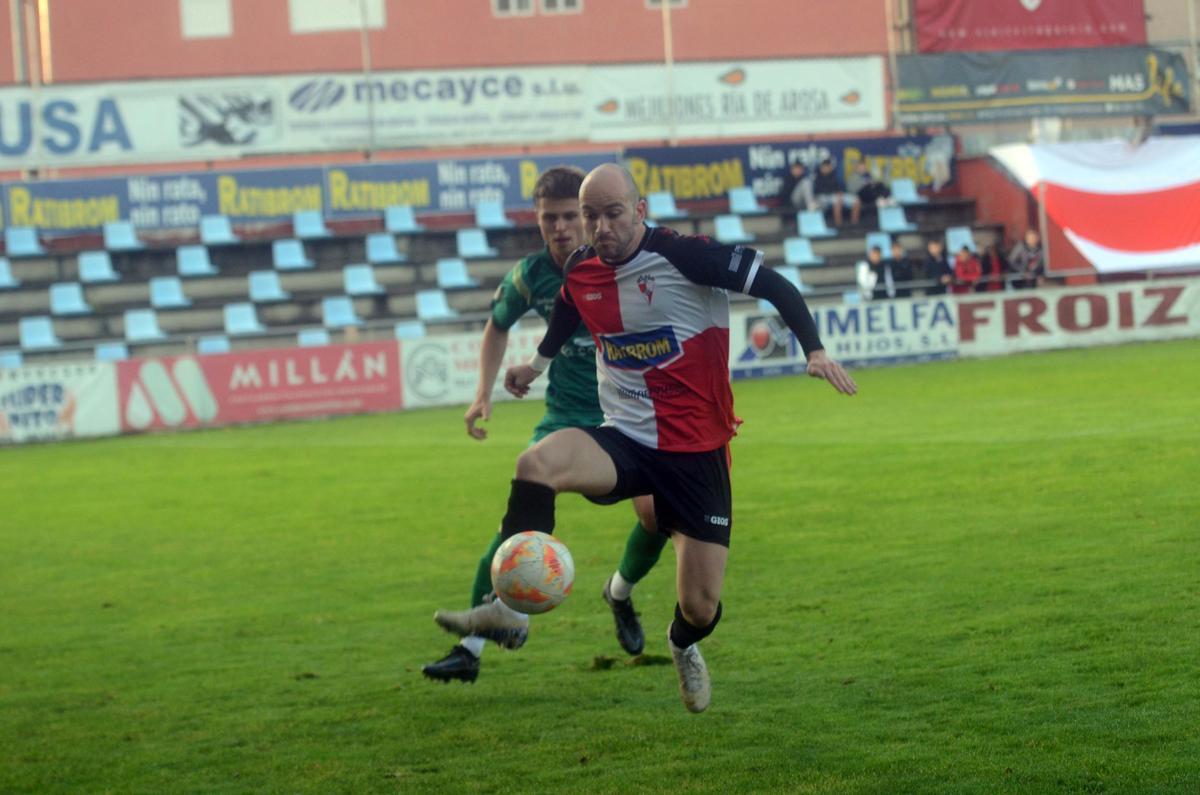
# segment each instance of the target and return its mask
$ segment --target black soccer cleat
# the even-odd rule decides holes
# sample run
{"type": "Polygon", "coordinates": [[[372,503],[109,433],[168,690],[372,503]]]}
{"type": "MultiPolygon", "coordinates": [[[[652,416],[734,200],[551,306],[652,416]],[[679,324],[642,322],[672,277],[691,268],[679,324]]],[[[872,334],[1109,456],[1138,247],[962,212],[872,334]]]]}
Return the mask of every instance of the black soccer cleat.
{"type": "Polygon", "coordinates": [[[475,656],[462,645],[456,645],[447,656],[436,662],[425,665],[422,669],[424,676],[430,679],[445,682],[457,679],[464,682],[474,683],[479,675],[480,667],[480,658],[475,656]]]}
{"type": "Polygon", "coordinates": [[[603,588],[603,598],[611,608],[616,626],[616,636],[622,648],[629,654],[635,656],[642,653],[644,646],[644,634],[637,614],[634,609],[631,598],[623,600],[616,599],[611,595],[610,588],[612,577],[603,588]]]}

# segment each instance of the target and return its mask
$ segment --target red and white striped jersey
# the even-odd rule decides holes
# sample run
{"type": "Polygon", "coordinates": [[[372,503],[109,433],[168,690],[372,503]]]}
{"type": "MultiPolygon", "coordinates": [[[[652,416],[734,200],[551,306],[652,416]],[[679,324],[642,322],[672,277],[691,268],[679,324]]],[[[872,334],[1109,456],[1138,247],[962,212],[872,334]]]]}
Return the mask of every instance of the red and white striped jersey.
{"type": "Polygon", "coordinates": [[[693,452],[712,450],[727,444],[740,421],[734,416],[729,370],[729,290],[748,292],[762,263],[763,254],[751,248],[721,244],[706,237],[683,236],[659,226],[646,232],[638,249],[628,260],[614,265],[602,261],[590,247],[578,250],[566,264],[563,298],[577,310],[596,341],[600,401],[606,422],[643,445],[666,451],[693,452]]]}

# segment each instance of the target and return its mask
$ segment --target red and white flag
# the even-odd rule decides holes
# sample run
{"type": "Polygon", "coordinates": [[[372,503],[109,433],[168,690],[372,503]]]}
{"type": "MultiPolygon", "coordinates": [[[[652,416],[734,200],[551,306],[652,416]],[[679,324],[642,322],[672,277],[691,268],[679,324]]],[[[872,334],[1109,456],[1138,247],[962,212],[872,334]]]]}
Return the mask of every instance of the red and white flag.
{"type": "Polygon", "coordinates": [[[1101,272],[1200,268],[1200,136],[1150,138],[1139,147],[1123,141],[1079,142],[1043,145],[1004,145],[990,151],[1034,196],[1044,201],[1046,214],[1063,229],[1070,242],[1101,272]]]}

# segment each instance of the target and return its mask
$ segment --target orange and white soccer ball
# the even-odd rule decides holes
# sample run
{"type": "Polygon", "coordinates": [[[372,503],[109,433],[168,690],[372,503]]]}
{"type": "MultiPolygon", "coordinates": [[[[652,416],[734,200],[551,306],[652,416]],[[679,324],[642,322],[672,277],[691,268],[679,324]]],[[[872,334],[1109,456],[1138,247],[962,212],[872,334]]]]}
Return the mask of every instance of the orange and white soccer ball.
{"type": "Polygon", "coordinates": [[[508,606],[523,613],[544,613],[562,603],[571,592],[574,578],[574,565],[572,557],[566,546],[551,535],[534,531],[525,531],[512,536],[500,546],[493,558],[491,566],[491,580],[497,596],[508,606]]]}

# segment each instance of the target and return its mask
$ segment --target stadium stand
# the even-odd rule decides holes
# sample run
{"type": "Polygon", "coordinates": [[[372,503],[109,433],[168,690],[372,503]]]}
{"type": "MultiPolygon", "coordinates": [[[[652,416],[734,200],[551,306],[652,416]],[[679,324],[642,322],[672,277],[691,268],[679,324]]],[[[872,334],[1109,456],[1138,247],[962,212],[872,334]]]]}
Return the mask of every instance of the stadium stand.
{"type": "Polygon", "coordinates": [[[398,264],[406,261],[406,257],[397,250],[395,239],[391,232],[385,233],[376,233],[368,235],[365,242],[367,262],[373,264],[398,264]]]}
{"type": "Polygon", "coordinates": [[[292,296],[282,288],[278,272],[271,270],[253,271],[248,274],[248,294],[251,301],[255,303],[269,303],[289,300],[292,296]]]}
{"type": "Polygon", "coordinates": [[[113,268],[111,257],[107,250],[96,250],[79,252],[77,263],[80,281],[89,284],[109,283],[119,281],[120,277],[113,268]]]}
{"type": "Polygon", "coordinates": [[[385,229],[388,233],[397,234],[415,234],[425,231],[425,227],[417,221],[412,207],[408,205],[393,205],[385,208],[384,221],[385,229]]]}
{"type": "Polygon", "coordinates": [[[192,302],[186,297],[181,280],[176,276],[151,277],[149,284],[151,306],[156,309],[166,309],[185,308],[191,306],[192,302]]]}
{"type": "Polygon", "coordinates": [[[716,216],[714,220],[716,238],[723,243],[749,243],[755,241],[755,236],[744,229],[741,216],[733,214],[724,214],[716,216]]]}
{"type": "Polygon", "coordinates": [[[224,215],[209,215],[201,217],[200,228],[200,242],[207,246],[233,245],[240,242],[240,237],[233,231],[230,219],[224,215]]]}
{"type": "Polygon", "coordinates": [[[203,355],[227,353],[231,350],[230,342],[227,336],[223,335],[209,335],[201,337],[197,340],[197,352],[203,355]]]}
{"type": "Polygon", "coordinates": [[[456,232],[457,252],[459,257],[466,258],[493,258],[498,256],[498,250],[490,246],[487,237],[486,231],[478,228],[461,229],[456,232]]]}
{"type": "Polygon", "coordinates": [[[20,287],[20,281],[13,276],[10,263],[7,257],[0,257],[0,289],[14,289],[20,287]]]}
{"type": "Polygon", "coordinates": [[[766,213],[767,209],[758,202],[751,187],[738,187],[730,189],[727,193],[730,213],[741,215],[761,215],[766,213]]]}
{"type": "Polygon", "coordinates": [[[879,226],[880,230],[891,233],[913,232],[917,230],[916,226],[908,221],[903,208],[899,206],[886,206],[878,208],[879,226]]]}
{"type": "Polygon", "coordinates": [[[332,342],[329,332],[323,328],[307,328],[300,330],[297,334],[297,344],[301,347],[319,347],[328,345],[332,342]]]}
{"type": "Polygon", "coordinates": [[[104,224],[103,229],[104,248],[109,251],[134,251],[143,249],[144,245],[138,238],[134,225],[129,221],[112,221],[104,224]]]}
{"type": "Polygon", "coordinates": [[[796,214],[798,230],[801,236],[810,239],[836,238],[836,232],[828,227],[823,213],[819,211],[801,211],[796,214]]]}
{"type": "Polygon", "coordinates": [[[816,255],[813,249],[812,242],[806,238],[800,237],[790,237],[784,240],[784,260],[787,265],[806,266],[818,266],[824,264],[825,259],[816,255]]]}
{"type": "Polygon", "coordinates": [[[314,268],[314,262],[307,257],[302,242],[297,239],[285,239],[272,242],[272,254],[274,267],[279,271],[300,270],[306,270],[314,268]]]}
{"type": "Polygon", "coordinates": [[[323,323],[326,328],[341,328],[349,326],[359,326],[363,323],[356,313],[352,299],[348,296],[327,296],[322,299],[321,311],[323,323]]]}
{"type": "Polygon", "coordinates": [[[62,343],[56,335],[51,318],[47,316],[32,316],[19,319],[19,335],[21,349],[30,351],[56,348],[61,347],[62,343]]]}
{"type": "Polygon", "coordinates": [[[57,316],[87,315],[92,313],[92,309],[85,299],[81,285],[77,282],[52,283],[49,290],[51,314],[57,316]]]}
{"type": "Polygon", "coordinates": [[[393,332],[396,339],[405,340],[419,339],[426,336],[426,328],[424,322],[420,320],[405,320],[394,323],[393,332]]]}
{"type": "Polygon", "coordinates": [[[5,234],[5,249],[8,257],[14,258],[42,256],[47,253],[39,241],[36,230],[31,227],[6,227],[5,234]]]}
{"type": "Polygon", "coordinates": [[[127,344],[120,342],[106,342],[95,345],[94,356],[96,361],[107,362],[124,360],[129,358],[129,350],[127,344]]]}
{"type": "Polygon", "coordinates": [[[865,254],[875,247],[879,247],[885,257],[890,253],[892,239],[890,234],[886,232],[871,232],[866,235],[864,249],[865,254]]]}
{"type": "Polygon", "coordinates": [[[185,278],[205,277],[218,275],[219,271],[215,268],[210,259],[207,247],[203,245],[187,245],[176,248],[176,263],[178,275],[185,278]]]}
{"type": "Polygon", "coordinates": [[[0,369],[14,369],[22,366],[23,360],[21,352],[17,350],[2,350],[0,353],[0,369]]]}
{"type": "Polygon", "coordinates": [[[945,229],[946,251],[951,258],[960,251],[964,245],[973,253],[978,253],[978,248],[970,227],[964,226],[952,226],[945,229]]]}
{"type": "Polygon", "coordinates": [[[500,201],[490,200],[479,201],[475,206],[475,223],[476,227],[487,230],[504,229],[512,228],[514,224],[505,214],[503,205],[500,201]]]}
{"type": "Polygon", "coordinates": [[[296,238],[303,239],[315,239],[331,237],[331,233],[325,224],[321,212],[316,210],[298,211],[293,214],[293,232],[296,238]]]}
{"type": "Polygon", "coordinates": [[[647,196],[647,211],[650,218],[660,221],[668,221],[682,219],[688,217],[688,211],[677,208],[673,192],[651,192],[647,196]]]}
{"type": "Polygon", "coordinates": [[[348,296],[379,295],[387,292],[377,282],[373,267],[369,264],[346,265],[343,271],[343,285],[344,291],[348,296]]]}
{"type": "Polygon", "coordinates": [[[166,340],[167,336],[159,326],[156,312],[152,309],[134,309],[124,312],[124,335],[127,342],[137,343],[166,340]]]}
{"type": "Polygon", "coordinates": [[[455,319],[459,314],[449,306],[445,293],[440,289],[427,289],[416,292],[416,306],[418,318],[426,322],[432,322],[455,319]]]}
{"type": "Polygon", "coordinates": [[[892,180],[890,187],[892,194],[892,199],[901,204],[922,204],[928,201],[925,197],[918,195],[914,180],[907,178],[897,178],[892,180]]]}
{"type": "Polygon", "coordinates": [[[440,258],[436,264],[436,275],[438,287],[444,289],[458,289],[479,287],[479,282],[470,276],[465,262],[461,257],[440,258]]]}
{"type": "Polygon", "coordinates": [[[226,304],[223,309],[224,327],[225,334],[231,337],[243,335],[261,334],[266,330],[257,317],[254,304],[242,302],[226,304]]]}

